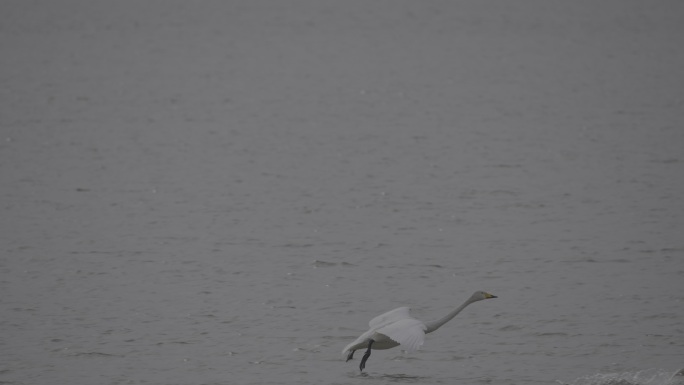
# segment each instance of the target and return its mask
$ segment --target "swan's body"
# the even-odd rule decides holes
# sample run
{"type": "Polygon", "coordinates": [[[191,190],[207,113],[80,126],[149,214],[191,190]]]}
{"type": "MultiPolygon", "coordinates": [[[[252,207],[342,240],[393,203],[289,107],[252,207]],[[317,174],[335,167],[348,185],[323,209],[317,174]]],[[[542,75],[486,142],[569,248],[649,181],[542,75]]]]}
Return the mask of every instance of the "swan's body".
{"type": "Polygon", "coordinates": [[[342,352],[348,361],[353,358],[354,351],[364,348],[367,350],[360,364],[360,369],[363,370],[372,349],[380,350],[389,349],[401,345],[406,351],[415,351],[424,343],[425,335],[436,330],[454,317],[470,304],[481,300],[498,297],[485,292],[477,291],[460,306],[442,318],[431,322],[424,323],[410,316],[408,307],[401,307],[373,318],[369,323],[370,328],[353,342],[346,346],[342,352]]]}

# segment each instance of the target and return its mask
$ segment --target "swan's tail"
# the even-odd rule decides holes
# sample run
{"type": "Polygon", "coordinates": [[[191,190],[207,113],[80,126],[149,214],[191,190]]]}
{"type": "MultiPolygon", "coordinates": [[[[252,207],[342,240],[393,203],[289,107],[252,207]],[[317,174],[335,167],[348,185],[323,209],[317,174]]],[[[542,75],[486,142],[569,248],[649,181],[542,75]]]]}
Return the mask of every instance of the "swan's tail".
{"type": "Polygon", "coordinates": [[[348,361],[352,358],[353,354],[354,351],[350,349],[351,345],[352,344],[348,345],[342,350],[341,354],[342,358],[348,361]]]}

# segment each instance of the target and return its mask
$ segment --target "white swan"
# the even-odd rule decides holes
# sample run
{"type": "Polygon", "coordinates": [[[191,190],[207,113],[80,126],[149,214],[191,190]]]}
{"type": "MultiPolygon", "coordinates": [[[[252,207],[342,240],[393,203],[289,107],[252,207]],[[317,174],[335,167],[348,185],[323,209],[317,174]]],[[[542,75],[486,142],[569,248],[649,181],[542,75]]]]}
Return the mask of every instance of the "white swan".
{"type": "Polygon", "coordinates": [[[425,334],[435,331],[458,314],[471,303],[486,299],[498,297],[483,291],[477,291],[460,306],[442,318],[431,322],[424,323],[410,316],[408,307],[401,307],[390,311],[374,318],[369,322],[370,329],[344,348],[341,355],[346,356],[346,361],[352,359],[355,351],[362,348],[367,348],[359,366],[361,371],[365,368],[365,364],[373,349],[379,350],[392,348],[401,345],[405,350],[412,351],[417,350],[424,342],[425,334]]]}

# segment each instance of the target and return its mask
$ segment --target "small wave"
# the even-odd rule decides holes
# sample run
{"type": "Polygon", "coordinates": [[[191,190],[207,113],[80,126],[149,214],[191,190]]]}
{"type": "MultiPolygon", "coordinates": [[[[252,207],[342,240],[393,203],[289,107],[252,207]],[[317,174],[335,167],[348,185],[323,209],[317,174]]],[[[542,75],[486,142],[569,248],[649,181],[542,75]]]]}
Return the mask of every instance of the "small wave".
{"type": "Polygon", "coordinates": [[[71,354],[72,356],[85,357],[121,357],[120,355],[105,353],[93,351],[88,351],[86,352],[75,352],[71,354]]]}
{"type": "Polygon", "coordinates": [[[338,263],[323,261],[319,260],[315,260],[310,264],[315,268],[326,267],[330,267],[338,265],[336,264],[338,263]]]}
{"type": "Polygon", "coordinates": [[[518,325],[511,325],[513,324],[509,325],[499,328],[500,331],[518,331],[523,329],[523,327],[518,325]]]}
{"type": "Polygon", "coordinates": [[[563,332],[540,332],[538,333],[533,333],[534,335],[542,337],[553,337],[564,336],[568,336],[568,334],[563,332]]]}
{"type": "Polygon", "coordinates": [[[379,377],[390,382],[409,383],[421,383],[426,382],[424,381],[430,378],[428,377],[415,376],[403,374],[386,374],[379,377]]]}
{"type": "Polygon", "coordinates": [[[681,385],[684,381],[677,382],[678,378],[683,376],[677,374],[683,371],[674,372],[656,369],[649,369],[635,372],[596,374],[579,378],[567,385],[681,385]]]}
{"type": "Polygon", "coordinates": [[[431,377],[414,376],[403,374],[388,374],[378,375],[370,374],[366,372],[350,372],[349,375],[350,378],[362,378],[372,380],[383,380],[392,383],[423,383],[431,377]]]}

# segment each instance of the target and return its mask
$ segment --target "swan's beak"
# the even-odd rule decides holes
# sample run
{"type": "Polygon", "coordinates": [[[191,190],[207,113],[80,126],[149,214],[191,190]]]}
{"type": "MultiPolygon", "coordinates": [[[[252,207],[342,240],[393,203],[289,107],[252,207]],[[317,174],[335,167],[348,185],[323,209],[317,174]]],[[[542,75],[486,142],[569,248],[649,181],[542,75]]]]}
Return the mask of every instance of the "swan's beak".
{"type": "Polygon", "coordinates": [[[487,299],[494,298],[498,298],[498,297],[489,293],[483,293],[485,294],[485,298],[487,299]]]}

